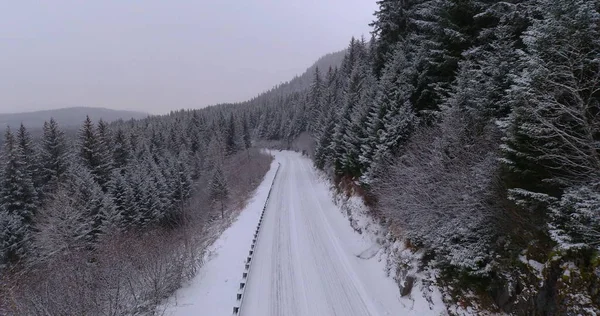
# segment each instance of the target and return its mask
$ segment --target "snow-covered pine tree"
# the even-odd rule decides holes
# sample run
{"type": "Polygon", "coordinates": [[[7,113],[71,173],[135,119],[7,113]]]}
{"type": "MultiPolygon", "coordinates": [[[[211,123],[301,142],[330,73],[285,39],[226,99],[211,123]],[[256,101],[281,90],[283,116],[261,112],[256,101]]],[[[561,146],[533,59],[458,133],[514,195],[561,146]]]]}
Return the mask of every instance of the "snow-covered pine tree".
{"type": "Polygon", "coordinates": [[[184,162],[186,159],[182,152],[177,158],[173,157],[169,162],[169,168],[171,172],[170,184],[172,192],[171,195],[172,207],[166,211],[165,222],[170,225],[176,225],[180,223],[181,217],[185,209],[185,206],[192,193],[192,180],[190,176],[190,172],[184,162]]]}
{"type": "Polygon", "coordinates": [[[98,166],[95,168],[94,173],[98,180],[98,182],[101,186],[104,192],[107,192],[108,188],[108,182],[110,181],[112,172],[114,168],[113,153],[114,148],[112,134],[110,128],[106,122],[100,119],[97,125],[97,144],[98,166]]]}
{"type": "Polygon", "coordinates": [[[158,212],[156,217],[163,222],[170,217],[169,213],[178,207],[173,199],[173,192],[165,174],[167,174],[169,170],[162,170],[160,166],[151,160],[147,160],[148,175],[150,176],[149,181],[153,183],[155,190],[153,199],[156,198],[155,205],[158,212]]]}
{"type": "Polygon", "coordinates": [[[314,160],[317,168],[322,169],[325,167],[326,163],[330,161],[331,157],[330,148],[332,140],[332,135],[335,128],[335,118],[338,105],[338,94],[340,94],[340,81],[337,75],[337,69],[329,68],[326,80],[326,85],[323,98],[323,109],[320,114],[319,118],[318,129],[315,134],[315,151],[314,160]]]}
{"type": "Polygon", "coordinates": [[[417,121],[410,100],[415,89],[410,80],[414,75],[415,70],[407,60],[406,53],[401,45],[397,45],[393,57],[386,66],[379,81],[375,101],[365,126],[367,139],[362,143],[360,160],[364,170],[363,183],[370,183],[376,176],[378,171],[396,151],[401,144],[407,140],[417,121]]]}
{"type": "Polygon", "coordinates": [[[40,158],[41,170],[40,170],[42,185],[41,191],[43,196],[47,195],[51,196],[58,188],[58,184],[64,180],[64,177],[68,169],[70,162],[69,154],[64,134],[60,129],[57,122],[52,117],[49,122],[44,122],[43,134],[41,143],[40,158]]]}
{"type": "MultiPolygon", "coordinates": [[[[520,37],[527,24],[526,10],[517,4],[506,2],[488,4],[483,1],[479,4],[483,12],[475,17],[475,22],[484,27],[477,38],[478,45],[466,50],[463,54],[464,60],[460,62],[456,80],[453,84],[450,95],[441,107],[459,107],[464,114],[469,126],[473,125],[473,131],[479,130],[491,121],[502,120],[510,113],[510,106],[506,101],[506,91],[514,84],[514,80],[522,68],[522,63],[517,62],[519,58],[517,48],[523,45],[520,37]]],[[[512,2],[523,2],[522,0],[512,2]]]]}
{"type": "Polygon", "coordinates": [[[199,115],[197,111],[193,111],[192,116],[187,126],[186,131],[186,136],[189,142],[190,146],[190,151],[195,154],[199,152],[202,147],[202,135],[201,131],[202,127],[201,128],[202,123],[201,123],[199,115]]]}
{"type": "Polygon", "coordinates": [[[79,135],[80,159],[81,164],[89,170],[93,176],[95,180],[100,186],[105,193],[108,188],[107,186],[110,179],[110,175],[112,170],[112,162],[111,151],[104,145],[104,141],[109,138],[106,125],[102,121],[103,133],[106,135],[100,136],[97,131],[88,115],[86,118],[80,130],[79,135]]]}
{"type": "Polygon", "coordinates": [[[472,21],[478,11],[474,1],[427,0],[421,1],[410,7],[407,12],[409,22],[408,27],[410,31],[406,36],[405,48],[411,62],[416,70],[413,84],[416,90],[411,99],[417,113],[430,119],[435,118],[435,112],[439,110],[439,106],[448,93],[449,86],[454,79],[458,63],[464,50],[471,46],[478,31],[478,25],[472,21]]]}
{"type": "Polygon", "coordinates": [[[229,195],[229,191],[227,182],[221,166],[216,163],[210,183],[210,188],[209,186],[211,200],[216,203],[217,201],[220,205],[220,207],[222,218],[224,218],[224,204],[229,195]]]}
{"type": "MultiPolygon", "coordinates": [[[[118,170],[124,171],[131,158],[130,147],[125,132],[120,128],[118,128],[115,134],[113,144],[113,157],[112,159],[114,164],[114,168],[118,170]]],[[[114,178],[112,175],[110,179],[114,178]]]]}
{"type": "Polygon", "coordinates": [[[239,139],[238,130],[237,126],[236,121],[232,113],[227,124],[226,135],[226,149],[227,155],[231,155],[235,153],[239,150],[239,139]]]}
{"type": "Polygon", "coordinates": [[[31,172],[28,167],[27,160],[21,146],[26,140],[22,138],[25,135],[19,135],[19,141],[15,138],[9,127],[7,127],[4,143],[2,176],[0,184],[0,262],[13,262],[22,258],[28,250],[30,242],[31,232],[30,228],[34,216],[37,211],[37,196],[34,185],[31,172]]]}
{"type": "Polygon", "coordinates": [[[10,213],[0,204],[0,265],[1,265],[17,261],[25,255],[26,251],[25,242],[29,235],[29,230],[27,226],[23,224],[23,218],[17,214],[10,213]]]}
{"type": "Polygon", "coordinates": [[[244,149],[248,151],[252,145],[251,136],[251,132],[249,126],[248,118],[247,117],[246,112],[244,112],[242,118],[242,128],[244,149]]]}
{"type": "Polygon", "coordinates": [[[306,110],[308,130],[314,135],[320,127],[318,125],[323,105],[322,104],[323,97],[324,83],[321,77],[320,71],[318,67],[315,67],[312,84],[311,84],[308,98],[308,106],[306,110]]]}
{"type": "Polygon", "coordinates": [[[593,232],[600,230],[599,222],[588,220],[595,216],[593,209],[597,203],[598,187],[597,182],[600,177],[600,151],[598,147],[600,140],[600,31],[600,4],[593,1],[578,0],[566,2],[540,0],[536,2],[539,12],[523,38],[526,48],[522,60],[524,67],[507,97],[513,110],[508,121],[508,134],[502,147],[505,153],[504,162],[512,172],[510,195],[516,202],[526,205],[543,205],[539,209],[543,214],[549,211],[551,232],[557,242],[586,240],[588,245],[596,245],[600,240],[593,232]]]}
{"type": "Polygon", "coordinates": [[[525,35],[526,53],[522,59],[525,68],[518,77],[507,98],[513,108],[508,127],[508,135],[503,146],[508,167],[518,173],[522,180],[512,191],[516,200],[518,196],[540,197],[558,195],[556,190],[562,187],[587,183],[595,179],[600,171],[600,159],[597,147],[599,126],[598,110],[599,61],[596,56],[600,48],[597,4],[583,0],[565,4],[539,0],[542,17],[535,20],[525,35]]]}
{"type": "Polygon", "coordinates": [[[350,120],[346,132],[342,137],[343,145],[346,150],[346,155],[343,161],[343,165],[346,173],[354,177],[359,177],[365,169],[360,160],[362,146],[369,141],[365,126],[369,117],[369,114],[372,110],[375,93],[375,79],[371,72],[370,63],[368,59],[363,59],[359,65],[354,70],[359,73],[357,76],[361,77],[361,86],[358,98],[351,113],[350,120]]]}
{"type": "Polygon", "coordinates": [[[176,122],[169,126],[169,130],[168,139],[166,140],[167,146],[171,154],[175,154],[179,153],[182,149],[186,147],[185,141],[182,139],[183,131],[180,130],[180,123],[176,122]]]}
{"type": "Polygon", "coordinates": [[[39,206],[40,200],[40,195],[41,179],[39,169],[40,169],[39,164],[38,153],[34,146],[29,132],[22,123],[21,124],[16,137],[17,142],[20,156],[20,160],[21,160],[27,173],[27,177],[32,179],[36,193],[35,196],[36,202],[39,206]]]}
{"type": "Polygon", "coordinates": [[[347,56],[342,64],[342,74],[347,72],[348,80],[344,86],[344,94],[343,105],[336,118],[336,123],[330,147],[334,168],[337,173],[350,175],[358,166],[354,163],[357,161],[359,153],[352,148],[346,146],[345,138],[352,124],[352,119],[355,108],[360,102],[366,90],[364,82],[367,76],[367,70],[364,64],[367,55],[364,41],[357,41],[352,38],[349,48],[347,56]]]}
{"type": "Polygon", "coordinates": [[[394,52],[398,42],[402,41],[406,36],[408,29],[409,17],[407,11],[416,3],[420,0],[377,0],[378,9],[374,12],[375,20],[370,24],[373,28],[373,35],[377,38],[374,64],[374,73],[378,78],[381,76],[386,63],[387,63],[394,52]]]}
{"type": "Polygon", "coordinates": [[[17,259],[26,252],[29,235],[29,228],[33,221],[34,216],[37,210],[37,198],[33,180],[21,153],[19,144],[8,126],[5,135],[2,180],[0,190],[0,204],[2,208],[9,216],[8,222],[16,229],[15,234],[8,238],[14,241],[9,247],[10,251],[8,257],[12,260],[17,259]]]}
{"type": "Polygon", "coordinates": [[[126,180],[126,176],[124,175],[125,169],[114,169],[111,177],[111,181],[109,185],[109,189],[108,193],[112,199],[115,209],[115,214],[119,215],[120,222],[118,223],[121,228],[125,228],[126,224],[124,221],[123,217],[127,212],[128,206],[129,208],[131,202],[132,196],[130,185],[126,180]]]}
{"type": "Polygon", "coordinates": [[[86,118],[79,132],[80,152],[81,163],[91,171],[93,171],[98,164],[97,149],[97,138],[94,125],[88,115],[86,118]]]}
{"type": "Polygon", "coordinates": [[[93,175],[86,167],[79,164],[72,164],[70,168],[67,181],[65,185],[66,190],[66,194],[72,198],[72,202],[73,209],[81,214],[82,235],[76,238],[83,238],[88,246],[93,246],[96,242],[99,236],[108,227],[114,227],[116,222],[120,217],[113,203],[112,199],[104,193],[99,185],[95,180],[93,175]]]}

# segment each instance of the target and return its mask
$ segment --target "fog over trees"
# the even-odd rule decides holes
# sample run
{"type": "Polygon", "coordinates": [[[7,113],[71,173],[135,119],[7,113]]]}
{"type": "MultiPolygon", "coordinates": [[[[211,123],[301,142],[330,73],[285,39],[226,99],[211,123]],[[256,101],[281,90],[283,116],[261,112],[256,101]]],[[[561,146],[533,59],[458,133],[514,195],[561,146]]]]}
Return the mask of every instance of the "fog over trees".
{"type": "MultiPolygon", "coordinates": [[[[448,301],[511,314],[568,315],[600,313],[599,275],[600,221],[600,3],[590,0],[512,0],[503,2],[482,0],[379,0],[371,38],[352,38],[346,50],[315,65],[308,73],[245,102],[109,124],[87,118],[76,137],[67,137],[55,120],[46,121],[42,138],[34,141],[25,126],[13,126],[5,131],[0,191],[0,261],[13,275],[55,265],[59,257],[88,263],[91,275],[111,265],[106,252],[123,253],[122,245],[104,242],[109,236],[145,245],[146,240],[135,236],[170,236],[176,232],[189,234],[190,221],[209,227],[226,215],[227,201],[240,192],[246,192],[268,167],[268,158],[253,151],[254,144],[302,151],[342,189],[364,196],[372,215],[384,225],[390,241],[403,241],[419,261],[418,271],[442,288],[448,301]],[[262,166],[244,177],[232,171],[236,164],[241,171],[251,164],[262,166]]],[[[62,314],[91,314],[97,308],[108,308],[116,298],[97,300],[76,311],[63,302],[33,302],[22,297],[19,303],[31,310],[50,303],[62,314]]],[[[31,281],[14,286],[13,294],[40,288],[31,281]]],[[[182,278],[183,269],[173,272],[154,259],[156,270],[182,278]]],[[[139,307],[138,290],[132,290],[125,303],[139,307]]],[[[174,251],[159,258],[196,259],[174,251]]],[[[149,295],[147,301],[163,298],[164,294],[149,295]]],[[[140,290],[145,277],[137,275],[140,290]]],[[[153,288],[177,286],[157,283],[153,288]]],[[[116,286],[109,283],[103,295],[116,286]]],[[[131,271],[122,264],[121,274],[131,271]]]]}

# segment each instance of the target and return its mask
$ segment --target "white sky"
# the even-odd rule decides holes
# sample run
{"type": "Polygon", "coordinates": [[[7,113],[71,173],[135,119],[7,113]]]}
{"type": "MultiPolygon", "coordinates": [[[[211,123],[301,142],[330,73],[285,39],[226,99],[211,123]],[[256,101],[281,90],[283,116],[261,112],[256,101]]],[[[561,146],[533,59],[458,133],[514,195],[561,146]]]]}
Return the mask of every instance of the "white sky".
{"type": "Polygon", "coordinates": [[[0,2],[0,112],[17,112],[74,106],[93,106],[142,111],[158,114],[181,108],[197,108],[221,102],[243,101],[302,72],[322,55],[345,48],[351,37],[370,36],[368,24],[376,7],[375,0],[198,0],[194,1],[122,0],[69,1],[65,0],[40,1],[20,0],[0,2]]]}

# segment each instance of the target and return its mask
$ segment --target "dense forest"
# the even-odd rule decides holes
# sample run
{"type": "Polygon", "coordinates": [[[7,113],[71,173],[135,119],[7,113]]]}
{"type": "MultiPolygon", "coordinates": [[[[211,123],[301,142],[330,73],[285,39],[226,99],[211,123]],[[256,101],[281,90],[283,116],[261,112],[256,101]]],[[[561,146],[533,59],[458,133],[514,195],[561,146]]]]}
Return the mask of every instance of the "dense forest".
{"type": "Polygon", "coordinates": [[[270,164],[268,156],[251,148],[248,118],[214,108],[202,110],[173,112],[169,115],[109,124],[100,119],[95,123],[88,117],[76,133],[66,133],[53,118],[43,124],[43,133],[39,139],[33,139],[24,124],[14,131],[10,126],[5,130],[0,192],[0,284],[0,314],[39,315],[117,315],[136,313],[149,313],[194,273],[201,263],[205,247],[227,224],[251,191],[257,186],[270,164]]]}
{"type": "Polygon", "coordinates": [[[259,143],[301,150],[311,156],[316,167],[327,173],[341,190],[363,196],[372,214],[388,231],[389,241],[402,240],[418,260],[417,271],[397,257],[395,277],[401,289],[409,278],[421,277],[442,289],[449,304],[521,315],[571,315],[600,313],[600,65],[600,2],[592,0],[379,0],[373,23],[373,37],[351,40],[346,50],[313,68],[310,83],[303,76],[245,102],[109,124],[86,120],[76,137],[66,137],[54,120],[46,122],[41,140],[32,140],[25,127],[6,130],[0,186],[0,260],[8,277],[3,277],[3,298],[10,297],[0,308],[21,308],[31,314],[56,314],[67,315],[120,314],[128,308],[157,304],[193,270],[187,262],[198,261],[196,241],[188,232],[200,222],[201,233],[217,226],[231,198],[251,191],[268,167],[269,158],[250,148],[259,143]],[[63,281],[65,294],[58,297],[46,293],[63,281]],[[162,258],[180,258],[181,265],[166,264],[162,258]],[[128,278],[108,278],[106,270],[128,278]],[[47,278],[47,271],[56,271],[57,278],[47,278]],[[71,304],[78,297],[87,304],[71,304]]]}
{"type": "MultiPolygon", "coordinates": [[[[269,167],[271,158],[253,147],[254,128],[259,118],[237,108],[241,104],[222,104],[197,110],[181,110],[165,115],[108,123],[100,118],[96,123],[89,116],[75,129],[76,123],[61,116],[62,127],[55,118],[49,118],[42,126],[8,126],[0,143],[3,162],[0,171],[0,314],[53,315],[110,315],[160,313],[156,308],[184,282],[193,276],[202,263],[205,249],[234,218],[269,167]]],[[[325,55],[303,74],[260,95],[250,102],[280,100],[293,93],[300,94],[310,86],[315,68],[340,65],[344,51],[325,55]]]]}
{"type": "Polygon", "coordinates": [[[328,172],[340,186],[353,187],[364,195],[375,216],[381,219],[396,238],[404,239],[415,252],[422,253],[420,270],[437,271],[435,282],[450,293],[453,301],[516,314],[589,314],[600,312],[599,278],[600,208],[600,3],[590,0],[515,0],[502,2],[479,0],[423,0],[415,1],[381,0],[374,19],[372,39],[351,39],[341,66],[315,70],[310,89],[280,98],[244,103],[237,108],[255,119],[252,126],[258,139],[279,141],[311,153],[316,166],[328,172]]]}

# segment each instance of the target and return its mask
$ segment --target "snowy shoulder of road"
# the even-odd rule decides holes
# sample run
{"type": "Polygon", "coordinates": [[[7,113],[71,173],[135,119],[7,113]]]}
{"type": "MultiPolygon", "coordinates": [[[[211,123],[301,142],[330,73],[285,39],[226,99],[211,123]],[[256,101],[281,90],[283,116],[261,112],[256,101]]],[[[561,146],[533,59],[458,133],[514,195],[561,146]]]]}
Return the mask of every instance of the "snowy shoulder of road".
{"type": "Polygon", "coordinates": [[[281,165],[265,215],[252,262],[252,268],[246,285],[245,298],[241,307],[241,315],[283,316],[317,315],[371,316],[382,315],[438,315],[446,313],[439,291],[433,290],[426,295],[416,286],[410,295],[401,298],[398,284],[385,273],[386,257],[378,251],[378,245],[368,233],[359,234],[352,227],[340,208],[333,203],[328,183],[324,181],[309,159],[296,152],[275,152],[275,158],[281,165]]]}
{"type": "MultiPolygon", "coordinates": [[[[244,316],[297,316],[358,315],[362,316],[393,315],[443,315],[447,314],[439,292],[422,289],[417,282],[411,294],[401,298],[398,285],[386,272],[387,255],[376,242],[376,237],[369,229],[360,234],[353,229],[342,208],[333,202],[329,182],[325,180],[309,159],[297,153],[285,151],[281,152],[273,151],[274,162],[253,197],[234,223],[209,248],[209,253],[197,276],[185,287],[179,290],[168,302],[165,315],[173,316],[232,315],[232,309],[238,302],[236,298],[245,267],[245,263],[260,216],[279,162],[280,166],[263,219],[246,284],[240,313],[244,316]]],[[[370,221],[366,213],[360,221],[370,221]]]]}
{"type": "Polygon", "coordinates": [[[200,268],[198,274],[185,286],[176,292],[168,301],[165,307],[165,315],[169,316],[230,315],[233,307],[236,302],[236,295],[245,265],[245,260],[251,245],[253,233],[256,227],[270,187],[277,168],[277,162],[273,161],[269,170],[250,201],[232,225],[224,231],[220,237],[209,247],[204,265],[200,268]]]}

